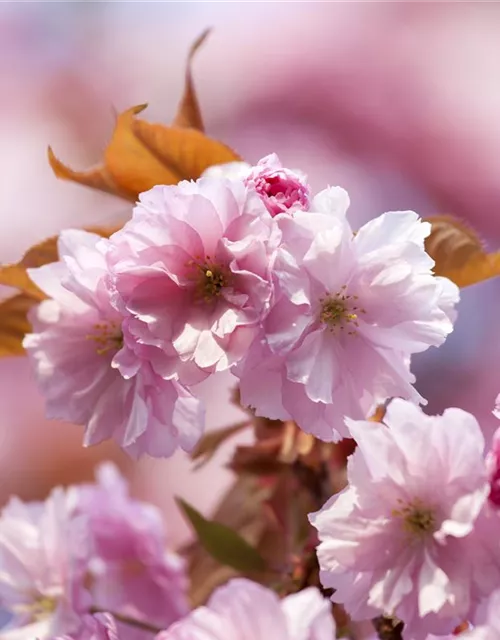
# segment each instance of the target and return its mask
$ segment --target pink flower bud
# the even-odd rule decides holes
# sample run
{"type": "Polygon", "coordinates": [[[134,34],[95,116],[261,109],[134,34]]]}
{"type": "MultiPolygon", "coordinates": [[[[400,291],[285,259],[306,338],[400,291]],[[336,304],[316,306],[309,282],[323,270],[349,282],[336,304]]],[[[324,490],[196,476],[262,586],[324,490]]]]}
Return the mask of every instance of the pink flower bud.
{"type": "Polygon", "coordinates": [[[271,154],[260,160],[256,166],[252,168],[245,180],[246,184],[254,188],[261,197],[265,205],[272,216],[282,213],[289,213],[296,210],[307,210],[309,206],[309,196],[310,190],[307,184],[305,175],[299,172],[283,168],[276,154],[271,154]]]}

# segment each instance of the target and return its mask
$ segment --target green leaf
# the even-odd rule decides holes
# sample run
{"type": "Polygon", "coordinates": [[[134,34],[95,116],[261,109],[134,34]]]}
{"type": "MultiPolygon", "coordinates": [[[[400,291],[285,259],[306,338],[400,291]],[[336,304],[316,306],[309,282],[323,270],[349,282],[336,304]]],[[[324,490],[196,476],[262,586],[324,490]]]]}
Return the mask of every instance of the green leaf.
{"type": "Polygon", "coordinates": [[[196,470],[203,466],[213,457],[220,445],[224,443],[228,439],[237,433],[250,425],[250,421],[246,420],[237,424],[208,432],[201,438],[191,456],[194,461],[201,458],[195,468],[196,470]]]}
{"type": "Polygon", "coordinates": [[[189,521],[197,535],[199,542],[212,557],[222,564],[229,566],[242,573],[255,572],[262,572],[266,570],[266,563],[258,551],[246,542],[237,532],[218,522],[207,520],[194,508],[180,498],[176,498],[177,503],[189,521]]]}

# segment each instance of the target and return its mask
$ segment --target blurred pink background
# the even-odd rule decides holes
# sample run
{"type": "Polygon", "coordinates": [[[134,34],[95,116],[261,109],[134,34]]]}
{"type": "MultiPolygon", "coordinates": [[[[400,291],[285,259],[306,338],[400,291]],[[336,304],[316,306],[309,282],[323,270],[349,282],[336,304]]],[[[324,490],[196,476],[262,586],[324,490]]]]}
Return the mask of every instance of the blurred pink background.
{"type": "MultiPolygon", "coordinates": [[[[0,263],[16,260],[29,245],[65,227],[113,222],[129,215],[128,203],[55,179],[46,161],[47,144],[74,168],[84,168],[98,161],[113,126],[115,112],[148,101],[147,119],[169,123],[181,92],[186,52],[191,42],[207,25],[215,28],[193,65],[208,132],[234,147],[251,162],[275,150],[286,165],[306,171],[315,190],[338,183],[350,191],[352,220],[355,226],[386,210],[413,209],[421,214],[452,213],[474,225],[492,248],[500,246],[500,5],[495,3],[270,2],[256,3],[41,2],[0,4],[0,263]]],[[[188,457],[179,454],[167,461],[147,459],[131,464],[112,445],[84,451],[79,427],[43,421],[43,406],[24,358],[0,360],[0,504],[13,492],[26,499],[43,497],[53,484],[89,479],[98,460],[113,456],[130,476],[134,491],[163,507],[174,544],[184,540],[188,532],[173,504],[173,495],[180,495],[208,514],[232,476],[223,466],[234,444],[225,447],[210,466],[192,475],[188,457]]],[[[500,388],[499,341],[500,281],[492,281],[464,290],[456,330],[444,347],[414,359],[419,387],[434,413],[453,405],[475,412],[489,437],[496,423],[490,412],[500,388]]],[[[239,420],[240,413],[227,402],[232,380],[228,375],[205,385],[210,429],[239,420]]]]}

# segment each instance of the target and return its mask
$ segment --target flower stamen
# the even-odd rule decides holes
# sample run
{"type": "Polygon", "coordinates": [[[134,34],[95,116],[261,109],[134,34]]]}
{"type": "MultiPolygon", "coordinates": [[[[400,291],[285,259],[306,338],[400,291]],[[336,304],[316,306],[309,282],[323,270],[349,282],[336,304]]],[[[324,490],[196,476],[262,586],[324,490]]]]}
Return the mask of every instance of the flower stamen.
{"type": "Polygon", "coordinates": [[[30,603],[22,603],[15,605],[12,609],[13,612],[29,616],[32,622],[38,622],[43,620],[50,616],[55,610],[57,606],[57,599],[52,597],[44,596],[41,595],[30,603]]]}
{"type": "Polygon", "coordinates": [[[94,332],[87,335],[85,339],[92,340],[96,343],[96,353],[99,355],[103,355],[111,351],[115,352],[123,347],[123,335],[120,324],[114,321],[109,322],[100,322],[93,325],[94,332]]]}
{"type": "Polygon", "coordinates": [[[347,286],[345,285],[334,295],[330,294],[320,299],[321,306],[320,317],[320,322],[327,325],[330,331],[334,332],[338,329],[344,331],[346,327],[349,328],[348,335],[355,335],[357,330],[352,327],[359,327],[358,314],[367,312],[365,310],[352,303],[358,299],[358,296],[346,295],[347,286]]]}
{"type": "Polygon", "coordinates": [[[397,500],[402,505],[400,508],[392,510],[391,515],[402,519],[402,527],[405,532],[414,536],[421,537],[436,531],[436,519],[434,509],[423,504],[423,502],[418,498],[406,504],[401,500],[397,500]]]}
{"type": "Polygon", "coordinates": [[[206,303],[212,302],[220,296],[223,289],[229,286],[230,278],[230,273],[226,267],[215,262],[210,256],[206,256],[203,260],[197,259],[188,263],[188,267],[194,267],[194,272],[190,278],[195,281],[195,298],[206,303]]]}

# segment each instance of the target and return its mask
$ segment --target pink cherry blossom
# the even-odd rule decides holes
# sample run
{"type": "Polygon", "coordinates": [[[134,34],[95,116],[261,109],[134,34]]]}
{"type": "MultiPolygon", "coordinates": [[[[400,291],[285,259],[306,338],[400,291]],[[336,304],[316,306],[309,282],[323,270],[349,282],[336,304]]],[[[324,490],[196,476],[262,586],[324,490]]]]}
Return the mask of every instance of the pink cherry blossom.
{"type": "MultiPolygon", "coordinates": [[[[50,639],[51,640],[123,640],[123,635],[118,632],[116,621],[111,614],[103,613],[92,615],[86,615],[83,619],[83,626],[80,632],[75,635],[64,634],[50,639]]],[[[32,640],[37,636],[20,636],[7,634],[4,640],[32,640]]]]}
{"type": "Polygon", "coordinates": [[[472,630],[467,632],[459,636],[465,640],[498,640],[500,637],[500,589],[496,589],[484,603],[480,614],[481,620],[472,630]]]}
{"type": "Polygon", "coordinates": [[[213,166],[206,170],[203,175],[207,177],[223,177],[243,180],[247,186],[256,190],[271,215],[275,216],[281,213],[291,214],[298,210],[305,210],[309,209],[310,193],[306,175],[298,170],[291,170],[283,167],[277,155],[273,153],[260,160],[255,166],[242,162],[233,162],[222,165],[213,166]]]}
{"type": "Polygon", "coordinates": [[[277,289],[270,312],[264,320],[263,332],[256,339],[235,372],[241,378],[242,396],[254,406],[258,415],[291,417],[305,430],[327,441],[348,435],[343,419],[344,414],[356,419],[364,419],[378,402],[392,396],[400,396],[419,403],[424,401],[412,386],[414,378],[409,369],[410,355],[442,343],[453,328],[454,305],[458,299],[458,289],[450,280],[432,275],[433,262],[424,250],[424,240],[431,228],[412,212],[387,213],[369,222],[354,235],[345,217],[349,201],[345,190],[330,187],[314,198],[310,211],[278,218],[283,237],[275,262],[277,289]],[[267,394],[251,392],[257,377],[267,380],[267,394]],[[265,353],[272,353],[277,357],[263,359],[265,353]]]}
{"type": "Polygon", "coordinates": [[[178,375],[181,381],[191,385],[213,372],[225,370],[241,358],[257,331],[262,318],[267,311],[272,292],[271,263],[279,238],[279,231],[255,191],[245,187],[242,181],[203,178],[195,182],[182,182],[175,186],[158,186],[141,195],[131,221],[121,230],[112,236],[108,259],[116,289],[115,302],[117,309],[134,316],[129,328],[137,342],[162,348],[163,359],[154,363],[155,369],[165,376],[178,375]]]}
{"type": "Polygon", "coordinates": [[[82,622],[81,617],[89,603],[87,592],[83,589],[83,580],[90,551],[90,546],[83,520],[73,517],[71,504],[63,490],[59,488],[54,490],[45,503],[24,503],[13,497],[2,512],[0,518],[0,609],[14,614],[6,629],[2,630],[2,635],[10,633],[9,637],[30,640],[37,638],[41,640],[62,634],[77,634],[81,632],[82,622]]]}
{"type": "Polygon", "coordinates": [[[273,216],[283,213],[291,213],[297,210],[307,210],[309,206],[309,200],[310,192],[305,174],[284,168],[276,154],[270,154],[258,162],[256,166],[252,167],[245,179],[247,185],[254,188],[261,197],[269,212],[273,216]]]}
{"type": "Polygon", "coordinates": [[[188,613],[187,590],[187,578],[183,560],[167,548],[167,540],[161,514],[156,507],[131,499],[126,483],[114,466],[109,463],[98,468],[96,485],[84,485],[73,488],[76,512],[87,519],[92,549],[92,560],[90,564],[92,601],[99,609],[122,614],[164,628],[188,613]]]}
{"type": "Polygon", "coordinates": [[[280,600],[274,592],[260,585],[245,579],[234,579],[214,592],[206,605],[195,610],[185,618],[157,636],[157,640],[241,640],[332,640],[335,636],[335,625],[328,601],[322,597],[317,589],[311,587],[280,600]]]}
{"type": "Polygon", "coordinates": [[[40,388],[45,397],[48,417],[84,424],[86,428],[84,442],[86,447],[112,437],[131,455],[169,456],[179,447],[191,451],[203,431],[203,411],[200,401],[174,379],[165,379],[156,373],[152,364],[158,356],[156,347],[138,345],[131,338],[126,324],[131,318],[124,318],[111,304],[112,291],[107,287],[108,277],[105,255],[107,241],[92,233],[72,230],[61,233],[58,243],[60,261],[30,270],[29,275],[50,299],[42,302],[32,317],[33,333],[26,336],[24,345],[33,363],[40,388]]]}
{"type": "Polygon", "coordinates": [[[359,447],[348,463],[348,488],[330,499],[319,512],[310,515],[310,521],[319,533],[318,556],[323,586],[336,589],[332,599],[343,604],[352,617],[360,620],[384,613],[395,615],[405,622],[408,637],[423,638],[429,633],[440,634],[449,633],[469,615],[471,604],[473,569],[467,539],[482,508],[486,502],[489,489],[483,461],[484,442],[481,430],[473,416],[459,409],[447,409],[442,416],[429,417],[410,402],[395,398],[389,405],[384,420],[385,424],[345,419],[359,447]]]}
{"type": "MultiPolygon", "coordinates": [[[[490,478],[490,492],[489,499],[491,503],[497,507],[500,507],[500,428],[498,428],[494,435],[492,442],[492,447],[486,458],[486,462],[490,478]]],[[[500,419],[500,396],[498,396],[496,400],[496,406],[493,412],[494,416],[500,419]]]]}

